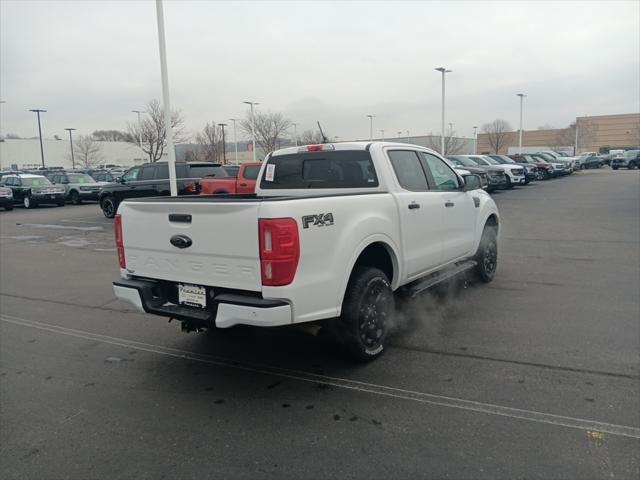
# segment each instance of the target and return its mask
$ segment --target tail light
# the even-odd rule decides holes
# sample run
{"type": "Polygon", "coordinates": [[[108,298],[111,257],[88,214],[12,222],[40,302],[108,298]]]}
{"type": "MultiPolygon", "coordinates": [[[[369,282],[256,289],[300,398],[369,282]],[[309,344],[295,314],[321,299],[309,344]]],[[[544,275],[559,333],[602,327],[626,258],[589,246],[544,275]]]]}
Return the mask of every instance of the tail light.
{"type": "Polygon", "coordinates": [[[187,181],[189,182],[185,182],[185,189],[188,193],[193,194],[199,193],[198,192],[198,184],[194,181],[187,181]]]}
{"type": "Polygon", "coordinates": [[[125,253],[124,248],[122,228],[122,224],[121,215],[117,214],[114,218],[114,222],[115,242],[116,245],[120,268],[125,269],[126,267],[125,253]]]}
{"type": "Polygon", "coordinates": [[[300,247],[297,222],[292,218],[278,218],[274,219],[259,219],[259,233],[261,268],[262,286],[282,286],[290,284],[295,276],[299,259],[300,247]]]}
{"type": "Polygon", "coordinates": [[[297,152],[303,152],[307,151],[312,152],[322,151],[335,150],[335,149],[334,145],[330,144],[318,144],[314,145],[308,145],[304,147],[300,147],[297,152]]]}

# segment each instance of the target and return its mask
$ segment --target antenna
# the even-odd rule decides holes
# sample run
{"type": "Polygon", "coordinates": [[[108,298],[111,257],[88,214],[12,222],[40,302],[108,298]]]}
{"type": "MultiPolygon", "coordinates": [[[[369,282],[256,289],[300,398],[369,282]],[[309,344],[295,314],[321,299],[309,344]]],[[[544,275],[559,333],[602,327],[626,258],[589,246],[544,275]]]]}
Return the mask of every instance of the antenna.
{"type": "Polygon", "coordinates": [[[329,143],[329,141],[327,137],[325,136],[321,126],[318,120],[317,123],[317,124],[322,137],[322,143],[329,143]]]}

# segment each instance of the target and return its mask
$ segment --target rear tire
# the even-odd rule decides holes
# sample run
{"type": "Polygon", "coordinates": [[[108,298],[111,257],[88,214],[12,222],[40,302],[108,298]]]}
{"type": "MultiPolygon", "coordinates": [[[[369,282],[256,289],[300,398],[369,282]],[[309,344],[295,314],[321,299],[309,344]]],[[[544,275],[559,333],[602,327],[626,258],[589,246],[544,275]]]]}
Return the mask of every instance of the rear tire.
{"type": "Polygon", "coordinates": [[[100,205],[103,213],[106,218],[114,218],[116,214],[117,210],[117,203],[111,196],[107,196],[100,201],[100,205]]]}
{"type": "Polygon", "coordinates": [[[475,270],[476,275],[481,282],[488,283],[492,281],[495,275],[497,268],[498,257],[497,234],[496,227],[490,226],[485,226],[478,249],[475,256],[475,260],[477,263],[475,270]]]}
{"type": "Polygon", "coordinates": [[[359,266],[354,269],[349,282],[342,307],[342,313],[337,322],[339,340],[344,346],[346,351],[351,358],[359,362],[368,362],[380,357],[387,349],[389,330],[395,314],[395,303],[393,293],[388,279],[384,272],[376,268],[363,266],[359,266]]]}
{"type": "Polygon", "coordinates": [[[614,170],[618,170],[618,168],[619,167],[615,166],[610,167],[614,170]]]}
{"type": "Polygon", "coordinates": [[[628,165],[628,169],[631,170],[633,170],[636,166],[636,165],[635,161],[630,161],[628,165]]]}

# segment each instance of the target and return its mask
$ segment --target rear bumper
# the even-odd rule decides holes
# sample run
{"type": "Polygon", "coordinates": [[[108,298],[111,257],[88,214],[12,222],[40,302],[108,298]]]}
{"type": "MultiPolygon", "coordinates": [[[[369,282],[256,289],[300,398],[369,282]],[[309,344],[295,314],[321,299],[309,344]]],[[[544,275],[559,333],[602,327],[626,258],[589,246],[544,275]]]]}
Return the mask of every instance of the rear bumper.
{"type": "Polygon", "coordinates": [[[170,301],[155,281],[137,280],[122,280],[113,282],[114,293],[117,298],[133,305],[140,311],[184,321],[195,327],[210,328],[226,328],[236,325],[248,325],[268,327],[292,324],[292,310],[290,305],[284,301],[265,299],[253,296],[225,293],[218,294],[208,300],[208,307],[204,309],[175,304],[170,301]]]}

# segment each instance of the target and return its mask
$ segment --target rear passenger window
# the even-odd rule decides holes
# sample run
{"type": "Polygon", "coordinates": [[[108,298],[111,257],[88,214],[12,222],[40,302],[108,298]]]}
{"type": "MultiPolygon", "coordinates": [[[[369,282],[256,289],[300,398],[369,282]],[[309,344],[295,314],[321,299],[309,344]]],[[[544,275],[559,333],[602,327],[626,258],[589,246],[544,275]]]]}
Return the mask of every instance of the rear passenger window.
{"type": "Polygon", "coordinates": [[[253,166],[247,166],[245,170],[244,171],[244,178],[246,179],[253,180],[257,179],[261,166],[260,165],[257,165],[253,166]]]}
{"type": "Polygon", "coordinates": [[[399,183],[404,190],[417,191],[427,191],[428,187],[426,177],[416,152],[412,151],[390,151],[388,154],[393,168],[399,183]]]}

